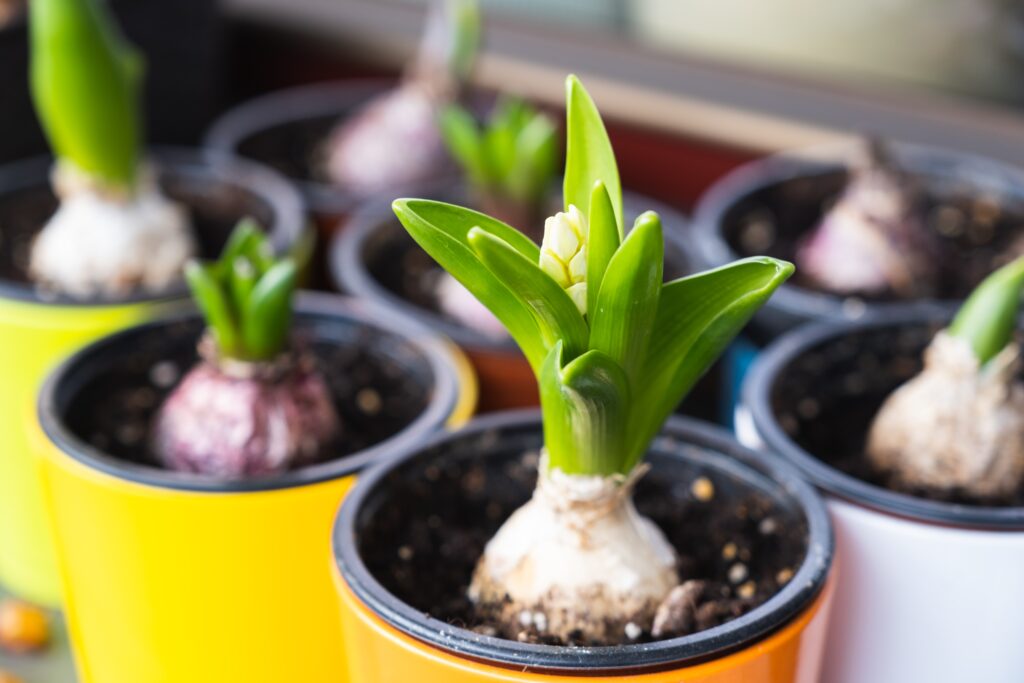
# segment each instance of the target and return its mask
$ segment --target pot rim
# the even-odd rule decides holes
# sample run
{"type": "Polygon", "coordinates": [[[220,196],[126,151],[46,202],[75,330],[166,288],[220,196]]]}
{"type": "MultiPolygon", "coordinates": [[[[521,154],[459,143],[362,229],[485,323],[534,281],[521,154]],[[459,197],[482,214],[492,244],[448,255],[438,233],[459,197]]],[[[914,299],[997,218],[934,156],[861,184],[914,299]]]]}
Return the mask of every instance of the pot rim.
{"type": "MultiPolygon", "coordinates": [[[[173,175],[185,175],[194,171],[221,179],[227,184],[242,188],[266,201],[273,214],[273,224],[266,227],[271,243],[281,253],[297,240],[305,228],[305,203],[298,191],[279,173],[257,162],[210,150],[168,146],[158,146],[147,149],[147,156],[159,168],[173,175]]],[[[121,297],[100,297],[84,300],[62,295],[50,297],[41,295],[35,286],[0,278],[0,300],[9,300],[46,306],[59,306],[73,308],[103,308],[180,299],[187,296],[187,288],[184,283],[178,283],[157,294],[137,292],[121,297]]],[[[39,155],[0,166],[0,192],[18,191],[44,183],[49,188],[49,174],[55,158],[50,155],[39,155]]]]}
{"type": "MultiPolygon", "coordinates": [[[[355,111],[373,98],[395,87],[400,82],[396,79],[379,77],[310,84],[273,91],[245,101],[222,114],[209,127],[203,138],[203,147],[246,158],[238,150],[243,140],[263,130],[287,123],[335,115],[340,121],[343,110],[355,111]]],[[[346,213],[368,196],[326,182],[287,176],[288,181],[298,187],[314,211],[346,213]]]]}
{"type": "Polygon", "coordinates": [[[346,498],[336,518],[332,538],[336,568],[350,591],[370,610],[390,626],[430,646],[458,656],[519,670],[585,673],[647,671],[695,664],[750,646],[787,625],[812,606],[827,581],[834,558],[834,537],[824,502],[791,465],[742,446],[722,428],[678,415],[669,419],[661,435],[717,451],[733,469],[753,470],[777,483],[787,497],[792,498],[808,520],[808,550],[793,578],[766,602],[731,622],[688,636],[649,643],[589,648],[531,644],[482,635],[435,619],[401,601],[381,585],[364,564],[357,549],[357,518],[364,503],[388,475],[424,450],[436,447],[447,441],[490,430],[533,426],[542,430],[540,410],[532,409],[495,413],[479,417],[457,431],[436,433],[427,441],[395,455],[364,473],[346,498]]]}
{"type": "Polygon", "coordinates": [[[977,530],[1024,531],[1024,507],[987,507],[928,500],[890,490],[861,480],[829,465],[805,450],[787,434],[775,418],[771,406],[771,392],[782,371],[794,360],[807,350],[820,344],[852,333],[911,324],[945,323],[952,319],[953,308],[942,310],[892,311],[874,314],[861,321],[823,321],[804,325],[783,335],[762,352],[755,361],[741,389],[742,406],[749,410],[755,428],[769,450],[780,455],[795,466],[816,486],[832,496],[872,510],[917,522],[977,530]]]}
{"type": "MultiPolygon", "coordinates": [[[[412,303],[390,291],[376,280],[365,266],[363,256],[366,243],[386,222],[397,220],[391,208],[393,200],[381,196],[362,202],[346,222],[345,228],[332,237],[328,250],[329,272],[334,285],[340,291],[378,304],[415,318],[456,342],[460,347],[476,351],[503,354],[519,354],[518,346],[511,337],[497,339],[458,323],[439,313],[412,303]]],[[[624,203],[648,206],[662,217],[666,260],[673,256],[685,262],[688,273],[695,272],[696,257],[686,238],[689,221],[683,214],[659,201],[629,190],[623,190],[624,203]]],[[[420,196],[428,198],[446,197],[450,200],[460,192],[466,192],[463,178],[459,178],[460,189],[453,192],[449,182],[431,183],[408,188],[406,196],[420,196]]]]}
{"type": "Polygon", "coordinates": [[[153,487],[191,492],[232,493],[271,491],[305,486],[342,478],[356,473],[374,461],[414,447],[428,435],[442,427],[457,405],[461,388],[454,351],[445,339],[415,322],[365,302],[324,293],[300,292],[295,304],[295,317],[344,319],[398,337],[417,349],[429,364],[434,383],[425,409],[401,431],[367,448],[349,455],[269,477],[237,480],[221,480],[198,474],[176,472],[129,462],[109,455],[81,440],[65,426],[58,408],[60,395],[69,389],[64,383],[78,366],[110,347],[134,335],[150,333],[172,323],[200,317],[194,310],[180,313],[119,331],[87,345],[62,362],[47,378],[40,392],[37,405],[38,419],[43,432],[61,454],[88,468],[122,480],[153,487]]]}
{"type": "MultiPolygon", "coordinates": [[[[722,218],[740,199],[772,185],[802,177],[844,170],[860,148],[860,141],[845,141],[783,152],[742,164],[715,182],[700,198],[693,214],[693,230],[697,240],[696,248],[703,267],[716,267],[741,258],[722,235],[722,218]]],[[[923,145],[892,140],[887,144],[903,166],[916,176],[971,177],[974,187],[996,188],[1006,195],[1024,200],[1024,169],[987,157],[937,146],[923,145]]],[[[784,283],[766,305],[798,319],[858,320],[877,313],[891,315],[909,315],[919,311],[930,312],[942,311],[956,300],[925,298],[897,301],[868,301],[856,296],[844,296],[818,291],[792,283],[784,283]],[[849,306],[851,300],[864,305],[849,306]]]]}

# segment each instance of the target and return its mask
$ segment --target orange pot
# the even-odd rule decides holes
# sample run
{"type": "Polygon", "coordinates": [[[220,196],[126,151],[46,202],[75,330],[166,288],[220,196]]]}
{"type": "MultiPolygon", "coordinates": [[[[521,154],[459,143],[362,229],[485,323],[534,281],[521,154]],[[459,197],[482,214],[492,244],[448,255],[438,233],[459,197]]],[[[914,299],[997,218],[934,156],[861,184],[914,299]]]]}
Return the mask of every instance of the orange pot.
{"type": "MultiPolygon", "coordinates": [[[[651,448],[648,461],[653,467],[647,476],[672,495],[699,474],[714,482],[717,501],[754,489],[770,499],[781,529],[805,525],[807,537],[803,558],[794,558],[795,575],[762,605],[725,624],[687,636],[655,642],[586,649],[524,643],[482,635],[430,617],[424,604],[413,605],[395,595],[404,589],[383,586],[393,581],[379,565],[381,552],[365,556],[359,543],[368,543],[381,510],[395,511],[390,498],[399,495],[414,511],[409,515],[441,515],[441,524],[462,523],[444,517],[443,505],[434,510],[412,501],[402,484],[425,475],[439,498],[445,495],[444,477],[462,477],[456,463],[472,460],[483,471],[484,498],[518,485],[505,474],[511,461],[542,444],[542,427],[535,411],[480,417],[458,433],[437,435],[424,445],[365,473],[341,508],[333,533],[349,680],[353,682],[406,681],[457,683],[571,681],[586,677],[618,682],[663,683],[811,683],[818,680],[833,588],[833,536],[822,501],[790,466],[742,447],[727,433],[691,419],[673,418],[651,448]]],[[[393,542],[404,543],[400,526],[393,542]]],[[[460,513],[474,519],[472,508],[460,513]]]]}
{"type": "MultiPolygon", "coordinates": [[[[539,396],[534,374],[522,353],[510,338],[495,338],[467,327],[436,310],[431,292],[433,263],[405,231],[391,209],[392,197],[380,197],[366,202],[351,214],[343,231],[335,236],[328,257],[331,279],[340,291],[416,317],[432,328],[440,331],[459,345],[474,364],[480,387],[479,412],[488,412],[538,406],[539,396]],[[410,277],[414,278],[413,287],[408,287],[410,277]],[[412,263],[417,272],[409,272],[412,263]]],[[[635,216],[647,210],[657,210],[665,225],[667,276],[678,277],[691,272],[691,259],[685,245],[687,220],[673,209],[648,198],[627,192],[623,197],[627,216],[635,216]]],[[[447,181],[408,190],[408,195],[428,197],[459,204],[467,204],[467,192],[454,182],[447,181]]]]}

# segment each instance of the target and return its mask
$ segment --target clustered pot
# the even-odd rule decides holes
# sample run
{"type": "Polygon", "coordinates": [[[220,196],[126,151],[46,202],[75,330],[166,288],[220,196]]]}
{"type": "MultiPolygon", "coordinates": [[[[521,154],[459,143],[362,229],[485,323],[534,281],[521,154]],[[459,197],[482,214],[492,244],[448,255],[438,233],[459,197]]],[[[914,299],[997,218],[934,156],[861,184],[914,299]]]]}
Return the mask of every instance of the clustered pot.
{"type": "MultiPolygon", "coordinates": [[[[11,591],[42,604],[56,605],[60,598],[51,538],[46,526],[43,504],[32,463],[25,421],[33,415],[36,392],[45,374],[60,358],[87,341],[152,315],[185,299],[184,285],[160,295],[86,302],[45,295],[28,282],[26,272],[31,242],[58,205],[49,184],[50,158],[39,158],[0,167],[0,355],[3,365],[4,391],[0,392],[0,432],[5,435],[0,467],[0,583],[11,591]]],[[[218,155],[207,155],[185,150],[160,150],[153,156],[163,192],[189,208],[203,254],[217,254],[237,220],[251,215],[269,230],[276,248],[287,248],[301,232],[304,219],[301,197],[277,174],[258,165],[218,155]]]]}
{"type": "Polygon", "coordinates": [[[783,336],[761,355],[745,382],[736,424],[742,442],[781,454],[826,494],[843,563],[830,630],[824,679],[836,683],[979,680],[1024,681],[1024,660],[1015,636],[1024,630],[1024,580],[1019,569],[1024,559],[1024,491],[1002,508],[962,499],[939,500],[888,490],[866,466],[863,450],[870,422],[888,394],[921,370],[921,353],[934,334],[948,324],[952,313],[902,312],[876,316],[866,321],[809,325],[783,336]]]}
{"type": "Polygon", "coordinates": [[[395,86],[394,80],[368,79],[298,87],[265,95],[239,105],[216,120],[207,133],[205,141],[207,147],[258,161],[276,169],[291,180],[303,193],[311,213],[324,234],[329,234],[338,228],[340,222],[368,197],[347,190],[331,182],[318,168],[324,156],[323,148],[335,128],[367,103],[395,86]]]}
{"type": "MultiPolygon", "coordinates": [[[[761,345],[802,323],[815,320],[851,320],[875,313],[942,308],[944,302],[961,300],[1014,249],[1021,249],[1024,236],[1024,172],[996,161],[949,150],[893,142],[887,148],[897,167],[907,172],[922,188],[925,198],[925,224],[941,241],[953,247],[938,265],[941,277],[935,298],[914,300],[873,299],[840,296],[817,290],[801,279],[799,267],[793,279],[782,286],[755,317],[748,334],[761,345]]],[[[801,238],[814,228],[845,186],[850,165],[856,162],[863,143],[823,147],[778,155],[746,164],[718,181],[702,197],[694,214],[694,230],[702,267],[716,267],[747,255],[764,254],[792,261],[801,238]]]]}
{"type": "Polygon", "coordinates": [[[452,345],[412,322],[364,304],[306,293],[297,301],[293,337],[313,354],[324,375],[342,421],[341,437],[326,450],[334,457],[278,476],[229,481],[157,468],[145,444],[153,415],[177,377],[197,361],[196,345],[205,324],[195,313],[134,327],[94,343],[70,358],[50,377],[41,394],[39,458],[43,484],[56,535],[65,593],[67,621],[81,679],[86,683],[137,683],[141,681],[324,681],[345,680],[336,598],[329,568],[331,526],[336,509],[361,467],[414,447],[441,425],[462,423],[473,412],[474,383],[452,345]]]}
{"type": "MultiPolygon", "coordinates": [[[[391,197],[364,202],[348,221],[346,230],[336,236],[330,245],[329,266],[333,283],[340,291],[416,317],[434,329],[440,330],[459,345],[472,361],[480,382],[480,410],[489,411],[534,406],[538,403],[537,387],[533,371],[509,336],[493,337],[468,327],[439,311],[434,291],[443,271],[410,237],[396,217],[391,207],[391,197]]],[[[686,219],[671,208],[642,196],[625,192],[624,207],[629,220],[647,210],[657,211],[666,227],[666,278],[676,278],[693,272],[694,257],[689,244],[686,219]]],[[[713,390],[717,383],[709,379],[702,382],[683,405],[692,413],[710,419],[718,416],[719,403],[713,390]]],[[[467,191],[454,191],[449,183],[411,190],[411,196],[426,197],[467,206],[467,191]]]]}
{"type": "MultiPolygon", "coordinates": [[[[335,525],[334,540],[350,679],[355,682],[414,680],[465,683],[472,681],[571,681],[583,676],[618,681],[817,681],[830,600],[834,544],[823,503],[789,465],[752,453],[716,428],[684,418],[672,418],[652,446],[649,459],[652,469],[639,484],[637,500],[640,511],[662,524],[699,524],[701,504],[690,491],[693,480],[702,475],[714,483],[715,499],[710,505],[734,503],[745,524],[757,529],[758,510],[787,534],[764,541],[772,547],[789,547],[793,576],[765,602],[732,621],[682,638],[609,647],[564,647],[499,639],[434,616],[466,602],[463,590],[475,561],[459,548],[468,545],[479,550],[507,514],[527,500],[532,490],[536,455],[544,440],[539,414],[532,410],[484,416],[454,434],[441,434],[407,449],[364,475],[343,505],[335,525]],[[644,506],[652,500],[661,502],[662,515],[644,506]]],[[[692,552],[707,552],[710,563],[722,563],[719,549],[692,537],[692,552]]]]}
{"type": "MultiPolygon", "coordinates": [[[[795,276],[775,293],[722,360],[726,382],[722,389],[730,411],[738,399],[739,386],[759,350],[782,333],[807,322],[819,320],[854,320],[877,313],[944,309],[952,301],[962,300],[984,277],[999,265],[1007,250],[1024,248],[1024,172],[993,160],[952,151],[902,143],[891,143],[887,147],[896,164],[922,185],[927,201],[926,227],[955,248],[941,265],[941,291],[937,298],[903,300],[879,298],[872,300],[823,292],[801,280],[799,262],[795,276]]],[[[693,218],[695,249],[701,268],[717,267],[746,255],[765,254],[794,262],[798,244],[818,223],[842,191],[849,176],[848,168],[858,159],[863,143],[827,146],[776,155],[743,165],[712,185],[700,199],[693,218]]]]}

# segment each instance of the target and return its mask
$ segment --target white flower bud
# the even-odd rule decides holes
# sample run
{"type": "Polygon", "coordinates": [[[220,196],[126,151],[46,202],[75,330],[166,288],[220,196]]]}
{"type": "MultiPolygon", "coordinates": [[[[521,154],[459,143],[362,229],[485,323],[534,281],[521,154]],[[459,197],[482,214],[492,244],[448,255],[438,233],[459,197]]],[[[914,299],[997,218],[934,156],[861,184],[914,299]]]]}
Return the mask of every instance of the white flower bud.
{"type": "Polygon", "coordinates": [[[545,220],[545,231],[541,248],[539,267],[568,292],[582,314],[586,314],[587,304],[586,270],[587,254],[586,243],[588,232],[588,227],[584,216],[574,205],[570,205],[568,212],[560,212],[545,220]]]}

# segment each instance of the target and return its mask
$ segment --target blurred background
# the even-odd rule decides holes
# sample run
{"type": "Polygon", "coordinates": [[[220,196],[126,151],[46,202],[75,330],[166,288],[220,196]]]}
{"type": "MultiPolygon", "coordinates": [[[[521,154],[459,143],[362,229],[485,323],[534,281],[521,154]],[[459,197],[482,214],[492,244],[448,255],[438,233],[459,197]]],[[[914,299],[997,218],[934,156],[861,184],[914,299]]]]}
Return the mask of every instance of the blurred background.
{"type": "MultiPolygon", "coordinates": [[[[510,90],[555,107],[560,106],[563,74],[571,70],[583,75],[611,122],[626,181],[682,208],[689,208],[700,191],[729,168],[762,153],[868,132],[912,142],[930,143],[1017,162],[1024,159],[1024,4],[1007,0],[863,0],[859,2],[774,0],[482,0],[487,14],[485,51],[473,78],[482,87],[510,90]],[[692,161],[679,170],[679,159],[692,161]]],[[[255,95],[298,83],[395,74],[414,49],[423,24],[424,0],[111,0],[128,35],[148,55],[147,105],[152,143],[198,143],[205,127],[220,111],[255,95]]],[[[45,150],[29,101],[26,87],[27,40],[18,0],[5,0],[0,38],[0,126],[0,162],[28,156],[45,150]]]]}

